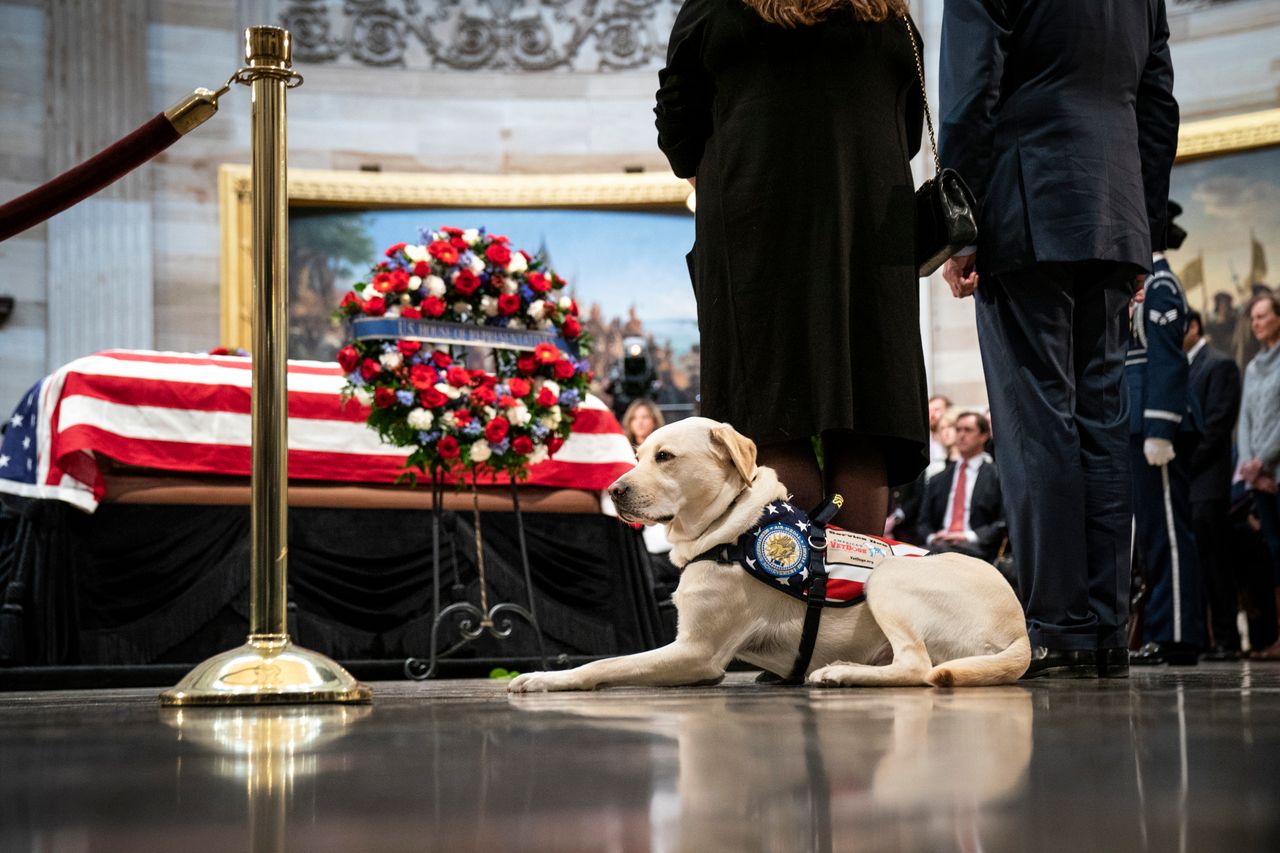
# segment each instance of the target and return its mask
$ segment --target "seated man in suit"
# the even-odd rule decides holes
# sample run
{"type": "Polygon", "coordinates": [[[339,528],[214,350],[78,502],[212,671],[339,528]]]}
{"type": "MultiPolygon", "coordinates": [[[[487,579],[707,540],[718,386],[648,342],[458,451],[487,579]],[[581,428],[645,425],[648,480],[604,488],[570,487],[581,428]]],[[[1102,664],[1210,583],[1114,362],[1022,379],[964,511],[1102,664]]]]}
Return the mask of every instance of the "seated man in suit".
{"type": "Polygon", "coordinates": [[[955,447],[961,458],[948,463],[945,469],[926,484],[918,525],[920,543],[934,552],[955,551],[991,561],[995,559],[1006,532],[1006,526],[999,480],[994,463],[983,450],[990,436],[990,427],[985,417],[975,412],[964,412],[955,421],[955,447]]]}

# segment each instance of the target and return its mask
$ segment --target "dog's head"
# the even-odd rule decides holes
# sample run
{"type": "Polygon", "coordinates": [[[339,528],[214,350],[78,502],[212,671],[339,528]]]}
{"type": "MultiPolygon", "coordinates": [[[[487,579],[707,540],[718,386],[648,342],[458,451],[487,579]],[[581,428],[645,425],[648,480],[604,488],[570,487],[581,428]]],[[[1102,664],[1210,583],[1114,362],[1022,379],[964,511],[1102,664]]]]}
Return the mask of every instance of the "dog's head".
{"type": "Polygon", "coordinates": [[[646,439],[637,451],[638,466],[609,486],[609,492],[620,515],[626,521],[648,524],[669,523],[683,515],[700,515],[721,502],[725,505],[752,482],[756,468],[756,447],[752,441],[738,433],[732,426],[696,416],[658,428],[646,439]]]}

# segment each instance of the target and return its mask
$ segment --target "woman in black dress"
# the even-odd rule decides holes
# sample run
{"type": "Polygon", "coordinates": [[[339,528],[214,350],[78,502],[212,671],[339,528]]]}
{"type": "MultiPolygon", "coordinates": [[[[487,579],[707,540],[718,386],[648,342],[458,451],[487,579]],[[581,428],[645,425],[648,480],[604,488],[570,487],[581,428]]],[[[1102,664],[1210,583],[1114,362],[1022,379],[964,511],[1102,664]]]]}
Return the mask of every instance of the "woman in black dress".
{"type": "Polygon", "coordinates": [[[919,331],[918,281],[914,261],[914,188],[908,160],[920,149],[923,106],[911,39],[920,37],[903,18],[904,0],[687,0],[676,18],[657,96],[659,143],[677,176],[688,178],[697,188],[696,243],[689,257],[701,336],[702,412],[731,424],[758,443],[760,463],[774,467],[805,510],[817,504],[824,493],[841,493],[846,501],[837,525],[877,535],[883,531],[890,484],[909,483],[924,466],[927,441],[926,382],[919,331]],[[820,472],[812,437],[820,435],[825,465],[820,472]]]}

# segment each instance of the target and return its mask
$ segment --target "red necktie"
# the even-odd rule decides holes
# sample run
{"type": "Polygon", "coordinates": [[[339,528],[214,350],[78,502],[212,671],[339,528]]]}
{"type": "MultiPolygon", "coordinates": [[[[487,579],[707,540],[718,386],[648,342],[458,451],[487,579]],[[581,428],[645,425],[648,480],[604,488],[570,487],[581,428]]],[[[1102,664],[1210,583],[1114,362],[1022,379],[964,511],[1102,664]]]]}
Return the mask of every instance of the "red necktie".
{"type": "Polygon", "coordinates": [[[967,461],[961,460],[956,464],[959,466],[955,481],[955,490],[952,505],[952,518],[947,532],[957,533],[964,531],[965,500],[967,469],[967,461]]]}

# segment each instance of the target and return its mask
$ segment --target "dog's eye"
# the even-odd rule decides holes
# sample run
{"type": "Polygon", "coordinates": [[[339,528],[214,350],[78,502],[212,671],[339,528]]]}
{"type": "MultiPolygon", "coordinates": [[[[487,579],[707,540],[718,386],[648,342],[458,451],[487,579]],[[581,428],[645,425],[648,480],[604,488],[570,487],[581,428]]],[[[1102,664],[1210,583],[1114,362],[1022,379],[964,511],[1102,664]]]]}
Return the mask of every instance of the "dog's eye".
{"type": "Polygon", "coordinates": [[[655,461],[660,462],[668,461],[676,457],[666,450],[660,450],[655,455],[655,461]]]}

